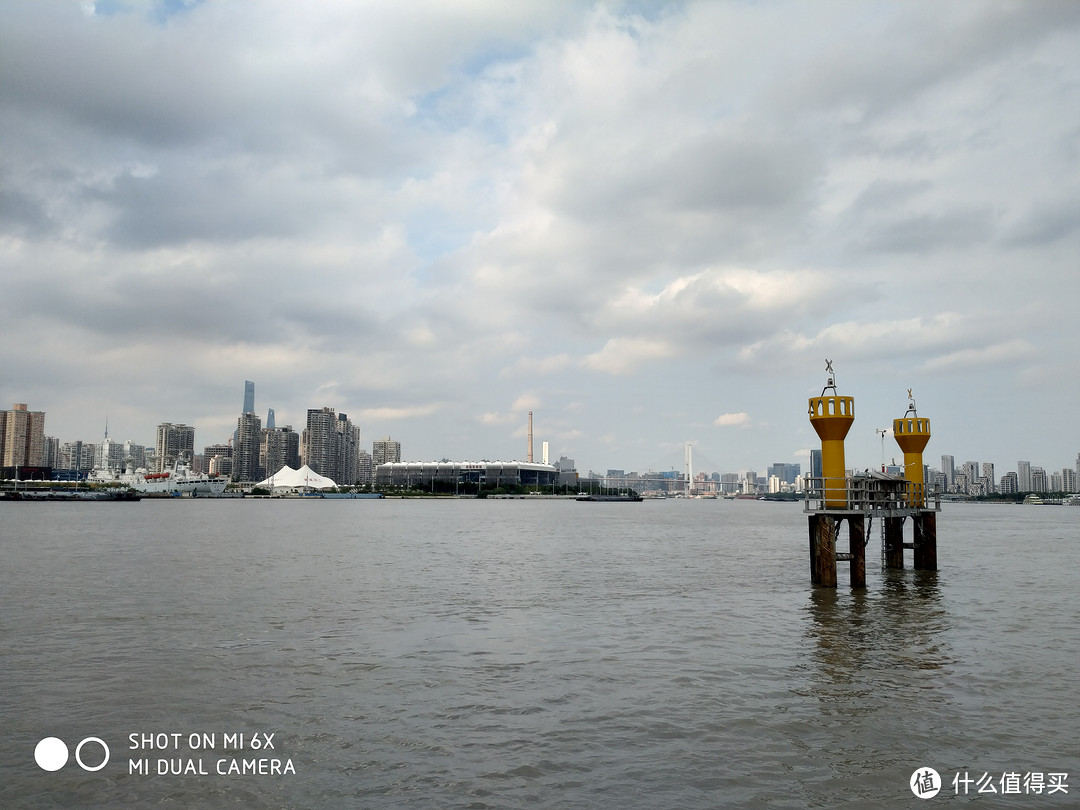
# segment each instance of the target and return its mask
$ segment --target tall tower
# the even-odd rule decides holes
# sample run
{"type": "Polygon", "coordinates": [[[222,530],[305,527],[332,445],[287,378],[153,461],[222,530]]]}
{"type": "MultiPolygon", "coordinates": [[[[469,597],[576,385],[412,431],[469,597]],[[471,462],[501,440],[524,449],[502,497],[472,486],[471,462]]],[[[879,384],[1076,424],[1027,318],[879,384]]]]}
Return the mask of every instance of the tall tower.
{"type": "Polygon", "coordinates": [[[254,381],[245,381],[243,410],[242,413],[254,413],[255,385],[254,381]]]}
{"type": "Polygon", "coordinates": [[[894,436],[904,455],[904,477],[910,484],[907,496],[908,504],[919,508],[925,504],[925,487],[922,454],[931,436],[929,419],[918,418],[914,399],[909,388],[909,406],[903,418],[895,419],[893,423],[894,436]]]}
{"type": "Polygon", "coordinates": [[[10,411],[0,411],[0,466],[7,467],[30,466],[44,466],[44,427],[45,413],[41,411],[29,411],[26,404],[16,403],[10,411]]]}
{"type": "Polygon", "coordinates": [[[238,417],[237,438],[233,450],[232,477],[233,482],[256,482],[261,480],[264,476],[259,464],[262,427],[260,418],[251,411],[238,417]]]}
{"type": "Polygon", "coordinates": [[[854,406],[852,397],[838,395],[831,361],[826,360],[827,382],[820,396],[809,398],[809,419],[821,441],[822,489],[826,508],[843,509],[847,507],[847,491],[844,440],[854,420],[854,406]],[[832,394],[825,396],[831,388],[832,394]]]}

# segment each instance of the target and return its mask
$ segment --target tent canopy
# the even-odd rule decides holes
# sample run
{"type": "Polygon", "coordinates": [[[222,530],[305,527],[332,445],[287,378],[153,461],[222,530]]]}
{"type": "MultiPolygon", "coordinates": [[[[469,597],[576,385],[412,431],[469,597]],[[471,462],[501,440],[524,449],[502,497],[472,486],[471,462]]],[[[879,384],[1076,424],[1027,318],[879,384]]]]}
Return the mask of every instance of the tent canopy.
{"type": "Polygon", "coordinates": [[[313,471],[305,464],[297,471],[286,465],[282,469],[260,482],[256,486],[265,488],[282,489],[326,489],[338,486],[334,481],[313,471]]]}

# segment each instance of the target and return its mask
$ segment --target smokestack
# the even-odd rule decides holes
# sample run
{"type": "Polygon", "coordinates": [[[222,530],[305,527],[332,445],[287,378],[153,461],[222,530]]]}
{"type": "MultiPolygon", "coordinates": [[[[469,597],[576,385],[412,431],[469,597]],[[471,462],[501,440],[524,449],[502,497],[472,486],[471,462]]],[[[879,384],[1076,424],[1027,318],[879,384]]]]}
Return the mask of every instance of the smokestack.
{"type": "Polygon", "coordinates": [[[548,465],[549,463],[549,444],[546,440],[542,444],[542,460],[543,464],[548,465]]]}
{"type": "Polygon", "coordinates": [[[529,410],[528,419],[528,434],[527,457],[527,462],[533,462],[533,412],[529,410]]]}

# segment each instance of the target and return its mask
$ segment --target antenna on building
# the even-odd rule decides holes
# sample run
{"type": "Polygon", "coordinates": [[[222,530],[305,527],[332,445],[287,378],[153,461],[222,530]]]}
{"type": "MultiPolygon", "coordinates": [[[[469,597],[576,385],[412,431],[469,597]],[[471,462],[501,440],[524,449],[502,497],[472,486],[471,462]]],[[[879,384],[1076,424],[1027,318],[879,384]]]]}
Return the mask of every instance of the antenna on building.
{"type": "Polygon", "coordinates": [[[826,366],[827,382],[822,392],[822,396],[824,396],[826,390],[832,389],[835,396],[837,393],[835,382],[835,374],[833,368],[831,359],[825,359],[826,366]]]}

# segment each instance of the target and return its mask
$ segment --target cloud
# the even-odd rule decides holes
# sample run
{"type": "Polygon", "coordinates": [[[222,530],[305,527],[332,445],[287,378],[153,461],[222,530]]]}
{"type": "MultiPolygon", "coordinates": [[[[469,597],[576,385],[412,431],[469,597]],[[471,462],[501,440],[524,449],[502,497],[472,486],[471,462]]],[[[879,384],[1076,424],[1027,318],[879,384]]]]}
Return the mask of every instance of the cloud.
{"type": "Polygon", "coordinates": [[[719,427],[745,427],[749,425],[751,420],[749,414],[742,412],[730,413],[722,414],[715,419],[713,424],[719,427]]]}
{"type": "Polygon", "coordinates": [[[419,419],[433,415],[444,407],[441,403],[430,403],[426,405],[394,407],[387,407],[367,409],[362,409],[358,415],[360,419],[371,421],[389,421],[419,419]]]}
{"type": "MultiPolygon", "coordinates": [[[[817,386],[822,357],[870,387],[928,376],[936,387],[962,376],[964,391],[934,392],[967,414],[972,390],[998,390],[1003,371],[1030,383],[1022,407],[1042,409],[1032,422],[1050,424],[1055,403],[1076,399],[1076,379],[1046,372],[1046,358],[1080,355],[1076,330],[1062,302],[1078,299],[1080,127],[1062,111],[1074,107],[1080,11],[1075,4],[886,4],[815,8],[804,4],[477,2],[461,4],[267,3],[82,8],[62,3],[0,3],[0,281],[0,319],[13,339],[0,346],[0,396],[47,409],[50,429],[64,439],[96,437],[106,410],[130,422],[115,429],[148,440],[158,421],[187,421],[215,441],[231,430],[242,380],[253,379],[282,422],[300,423],[307,408],[328,405],[363,418],[365,433],[407,425],[403,452],[421,457],[514,455],[524,410],[581,466],[644,468],[677,425],[698,426],[704,458],[720,432],[734,467],[753,468],[802,444],[804,391],[817,386]],[[718,400],[745,412],[714,417],[718,400]]],[[[1055,441],[1019,433],[1000,442],[1031,442],[1057,453],[1055,441]]]]}
{"type": "Polygon", "coordinates": [[[586,356],[583,361],[584,366],[591,370],[613,375],[627,375],[633,373],[641,364],[670,357],[674,354],[672,347],[664,341],[646,339],[624,338],[613,338],[605,343],[600,351],[586,356]]]}

